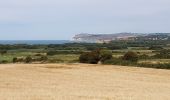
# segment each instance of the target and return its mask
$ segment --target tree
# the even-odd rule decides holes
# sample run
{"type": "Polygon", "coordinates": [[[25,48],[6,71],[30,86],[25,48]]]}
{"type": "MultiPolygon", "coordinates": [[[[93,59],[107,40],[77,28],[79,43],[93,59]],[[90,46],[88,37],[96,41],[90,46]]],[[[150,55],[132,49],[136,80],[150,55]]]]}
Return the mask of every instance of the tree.
{"type": "Polygon", "coordinates": [[[82,53],[79,58],[80,63],[84,63],[97,64],[100,60],[102,63],[107,60],[112,59],[112,52],[107,50],[102,50],[99,49],[89,52],[82,53]]]}
{"type": "Polygon", "coordinates": [[[123,56],[123,60],[125,60],[133,62],[137,62],[138,60],[138,55],[134,52],[130,51],[124,54],[126,55],[123,56]]]}

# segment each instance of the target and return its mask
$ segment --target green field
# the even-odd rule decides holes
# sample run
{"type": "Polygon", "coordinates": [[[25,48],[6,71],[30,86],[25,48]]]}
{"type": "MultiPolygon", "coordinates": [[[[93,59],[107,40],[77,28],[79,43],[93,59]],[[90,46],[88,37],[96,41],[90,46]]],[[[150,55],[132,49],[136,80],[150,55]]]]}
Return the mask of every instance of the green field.
{"type": "MultiPolygon", "coordinates": [[[[159,66],[167,66],[164,68],[170,68],[170,51],[169,40],[163,41],[141,41],[135,40],[137,41],[113,41],[109,43],[98,44],[92,43],[79,43],[59,44],[39,45],[28,45],[24,44],[8,45],[0,45],[0,63],[79,63],[80,61],[80,56],[84,53],[88,53],[92,52],[90,55],[92,56],[89,58],[92,62],[91,63],[94,63],[95,59],[93,59],[94,54],[93,51],[106,51],[111,52],[111,59],[108,59],[108,61],[104,62],[101,63],[104,64],[115,64],[129,66],[146,66],[144,67],[151,66],[156,66],[156,68],[159,68],[159,66]],[[123,58],[127,52],[131,52],[135,53],[138,57],[137,62],[135,63],[124,60],[123,58]]],[[[96,58],[101,60],[101,58],[101,54],[99,58],[96,58]]],[[[107,61],[107,57],[103,58],[107,61]]],[[[90,61],[89,62],[86,63],[90,63],[90,61]]]]}

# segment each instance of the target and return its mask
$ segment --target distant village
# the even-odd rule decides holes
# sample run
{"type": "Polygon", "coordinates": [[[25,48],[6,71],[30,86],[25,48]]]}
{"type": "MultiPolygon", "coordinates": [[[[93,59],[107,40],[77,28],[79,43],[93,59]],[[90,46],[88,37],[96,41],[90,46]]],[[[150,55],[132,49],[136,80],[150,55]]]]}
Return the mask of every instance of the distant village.
{"type": "Polygon", "coordinates": [[[73,41],[75,42],[79,42],[94,43],[108,43],[115,40],[124,40],[128,41],[133,40],[154,40],[152,41],[157,40],[166,40],[170,39],[170,33],[123,33],[107,34],[96,34],[80,33],[82,34],[77,34],[73,37],[73,41]]]}

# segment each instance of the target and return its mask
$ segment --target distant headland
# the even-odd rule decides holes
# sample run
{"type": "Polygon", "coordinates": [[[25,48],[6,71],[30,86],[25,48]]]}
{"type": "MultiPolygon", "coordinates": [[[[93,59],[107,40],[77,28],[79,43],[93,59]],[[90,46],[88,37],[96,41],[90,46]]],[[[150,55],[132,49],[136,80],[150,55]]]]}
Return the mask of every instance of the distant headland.
{"type": "Polygon", "coordinates": [[[137,39],[142,38],[146,40],[167,40],[170,35],[170,33],[131,33],[123,32],[123,33],[107,34],[93,34],[83,33],[77,34],[73,37],[73,41],[78,42],[94,43],[107,43],[114,40],[133,40],[137,39]]]}

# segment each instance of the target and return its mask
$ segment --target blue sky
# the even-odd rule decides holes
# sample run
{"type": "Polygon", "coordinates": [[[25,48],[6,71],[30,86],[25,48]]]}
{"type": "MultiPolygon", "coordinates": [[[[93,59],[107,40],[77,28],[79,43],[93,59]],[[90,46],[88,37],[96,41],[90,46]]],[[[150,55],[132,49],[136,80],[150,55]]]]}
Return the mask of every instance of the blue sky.
{"type": "Polygon", "coordinates": [[[106,33],[128,32],[138,32],[142,33],[142,32],[146,33],[151,32],[170,32],[170,0],[0,0],[0,40],[26,40],[24,39],[31,40],[57,40],[70,39],[74,34],[81,33],[101,33],[108,34],[106,33]]]}

